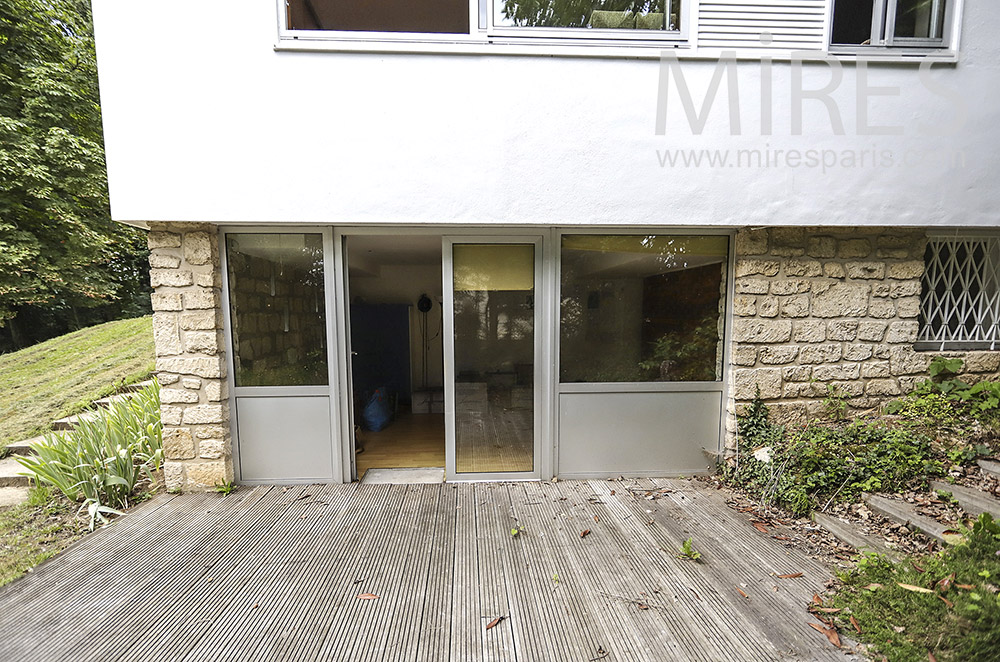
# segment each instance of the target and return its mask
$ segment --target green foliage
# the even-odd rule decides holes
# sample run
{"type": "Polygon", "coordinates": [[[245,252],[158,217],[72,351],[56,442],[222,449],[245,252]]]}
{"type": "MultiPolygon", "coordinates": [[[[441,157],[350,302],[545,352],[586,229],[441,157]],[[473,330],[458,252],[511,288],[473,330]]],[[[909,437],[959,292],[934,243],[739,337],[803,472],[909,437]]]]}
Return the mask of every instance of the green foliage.
{"type": "Polygon", "coordinates": [[[22,311],[65,310],[69,319],[79,318],[79,311],[148,290],[144,280],[142,233],[110,221],[90,3],[86,0],[0,0],[0,326],[8,326],[13,346],[26,345],[34,329],[15,320],[22,311]]]}
{"type": "Polygon", "coordinates": [[[640,363],[639,367],[654,379],[664,379],[668,378],[672,381],[714,381],[716,377],[717,361],[719,344],[718,313],[708,315],[687,332],[665,334],[652,343],[652,351],[651,358],[640,363]]]}
{"type": "Polygon", "coordinates": [[[82,534],[81,525],[74,518],[75,505],[58,496],[53,497],[36,488],[27,502],[13,507],[0,509],[0,562],[0,586],[6,584],[20,576],[33,567],[58,553],[82,534]]]}
{"type": "Polygon", "coordinates": [[[159,385],[155,382],[128,400],[114,403],[106,410],[97,410],[98,415],[93,420],[81,419],[76,429],[69,433],[53,433],[31,446],[38,456],[17,458],[33,478],[42,484],[51,485],[73,501],[84,501],[81,510],[88,510],[91,530],[97,521],[106,521],[105,514],[117,514],[117,508],[128,508],[133,491],[144,475],[152,482],[152,471],[159,468],[162,460],[162,429],[159,417],[159,385]]]}
{"type": "Polygon", "coordinates": [[[693,545],[693,539],[690,537],[683,541],[678,557],[686,558],[696,562],[700,559],[701,553],[696,550],[693,545]]]}
{"type": "Polygon", "coordinates": [[[848,619],[853,616],[860,625],[861,633],[857,637],[871,646],[877,660],[882,655],[891,662],[907,662],[927,659],[930,651],[938,661],[991,662],[1000,658],[1000,596],[991,581],[1000,576],[1000,527],[988,514],[980,517],[962,544],[947,549],[939,554],[922,558],[918,563],[902,563],[894,565],[878,555],[864,558],[853,571],[843,576],[844,586],[833,599],[833,606],[843,610],[836,615],[842,630],[856,636],[848,619]]]}
{"type": "Polygon", "coordinates": [[[765,503],[781,506],[798,515],[805,515],[814,507],[822,507],[829,501],[856,499],[863,492],[896,491],[925,484],[927,477],[943,474],[941,463],[934,457],[929,440],[904,428],[890,426],[876,422],[857,421],[845,426],[813,425],[794,431],[787,431],[768,422],[766,405],[758,397],[749,406],[744,416],[739,417],[738,463],[726,469],[725,478],[765,503]],[[761,461],[751,452],[760,447],[770,447],[770,461],[761,461]]]}
{"type": "Polygon", "coordinates": [[[917,398],[933,395],[941,395],[951,402],[960,403],[977,414],[996,414],[1000,408],[1000,382],[983,381],[973,386],[956,377],[964,365],[961,359],[946,359],[942,357],[935,357],[931,362],[928,371],[932,379],[919,382],[912,395],[917,398]]]}
{"type": "Polygon", "coordinates": [[[228,481],[226,482],[217,484],[215,487],[215,491],[220,494],[224,495],[228,495],[236,491],[236,484],[232,481],[228,481]]]}
{"type": "Polygon", "coordinates": [[[590,26],[592,12],[596,10],[607,11],[628,11],[639,14],[664,11],[664,0],[504,0],[504,17],[512,20],[519,26],[556,27],[571,27],[582,28],[590,26]]]}
{"type": "Polygon", "coordinates": [[[846,417],[848,406],[845,394],[839,391],[835,385],[828,383],[826,387],[827,394],[822,402],[824,411],[829,419],[838,422],[844,420],[846,417]]]}

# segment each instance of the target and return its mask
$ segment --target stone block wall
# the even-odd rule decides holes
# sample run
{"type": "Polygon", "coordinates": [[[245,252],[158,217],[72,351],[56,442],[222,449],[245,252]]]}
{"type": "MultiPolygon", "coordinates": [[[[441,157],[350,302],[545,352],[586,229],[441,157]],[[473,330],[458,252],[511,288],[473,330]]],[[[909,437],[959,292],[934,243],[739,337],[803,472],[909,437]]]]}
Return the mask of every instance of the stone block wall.
{"type": "Polygon", "coordinates": [[[221,305],[221,276],[217,234],[212,226],[188,223],[151,223],[149,235],[153,317],[157,378],[161,385],[161,409],[165,463],[163,469],[168,490],[208,490],[233,479],[223,324],[221,305]]]}
{"type": "Polygon", "coordinates": [[[845,398],[852,412],[866,411],[911,390],[917,381],[925,379],[929,362],[937,354],[964,358],[969,379],[996,378],[1000,369],[1000,352],[917,352],[914,347],[919,327],[920,296],[926,243],[925,230],[892,228],[850,229],[788,227],[739,230],[737,235],[733,311],[731,397],[727,421],[727,444],[731,449],[735,442],[735,412],[754,398],[758,388],[777,423],[798,424],[822,415],[829,385],[845,398]]]}

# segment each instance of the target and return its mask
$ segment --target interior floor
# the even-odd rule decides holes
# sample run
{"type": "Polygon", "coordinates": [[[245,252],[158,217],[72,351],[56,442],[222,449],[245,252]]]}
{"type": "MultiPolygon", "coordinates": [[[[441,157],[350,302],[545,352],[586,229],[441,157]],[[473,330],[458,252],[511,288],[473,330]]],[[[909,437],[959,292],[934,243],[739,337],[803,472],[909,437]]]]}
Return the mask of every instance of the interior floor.
{"type": "Polygon", "coordinates": [[[400,468],[445,467],[445,426],[443,414],[414,414],[407,412],[400,412],[386,428],[378,432],[363,430],[358,433],[365,449],[356,455],[357,476],[360,480],[367,470],[373,468],[400,468]]]}

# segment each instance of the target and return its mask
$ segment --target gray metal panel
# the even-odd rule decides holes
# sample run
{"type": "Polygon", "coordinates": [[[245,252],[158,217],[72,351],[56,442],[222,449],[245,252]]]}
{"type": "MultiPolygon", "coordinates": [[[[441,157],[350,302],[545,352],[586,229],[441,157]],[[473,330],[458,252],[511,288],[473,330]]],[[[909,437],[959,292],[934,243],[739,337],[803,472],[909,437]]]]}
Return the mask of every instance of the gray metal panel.
{"type": "Polygon", "coordinates": [[[663,476],[704,472],[710,469],[710,462],[702,449],[717,453],[719,446],[719,428],[722,411],[722,394],[717,391],[696,392],[590,393],[564,393],[559,396],[560,408],[558,456],[558,473],[560,477],[584,476],[655,475],[663,476]]]}
{"type": "Polygon", "coordinates": [[[244,480],[309,481],[319,480],[328,481],[341,479],[334,476],[332,451],[333,447],[331,424],[330,398],[322,396],[308,397],[236,397],[236,404],[239,454],[241,469],[240,477],[244,480]]]}

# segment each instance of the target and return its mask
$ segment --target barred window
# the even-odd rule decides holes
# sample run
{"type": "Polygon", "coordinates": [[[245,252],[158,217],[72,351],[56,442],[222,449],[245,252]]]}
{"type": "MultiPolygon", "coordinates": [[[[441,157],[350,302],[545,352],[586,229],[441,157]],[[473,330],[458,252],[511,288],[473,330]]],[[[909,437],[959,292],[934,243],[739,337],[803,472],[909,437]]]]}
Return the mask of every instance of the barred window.
{"type": "Polygon", "coordinates": [[[931,237],[925,251],[925,271],[922,282],[920,326],[917,349],[996,349],[1000,339],[1000,237],[931,237]]]}

